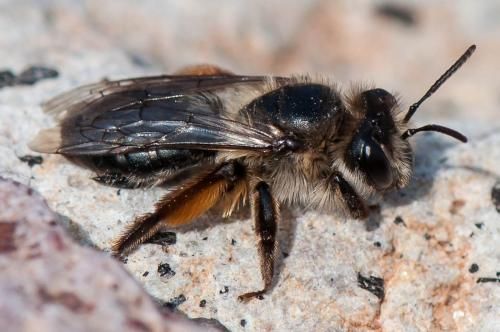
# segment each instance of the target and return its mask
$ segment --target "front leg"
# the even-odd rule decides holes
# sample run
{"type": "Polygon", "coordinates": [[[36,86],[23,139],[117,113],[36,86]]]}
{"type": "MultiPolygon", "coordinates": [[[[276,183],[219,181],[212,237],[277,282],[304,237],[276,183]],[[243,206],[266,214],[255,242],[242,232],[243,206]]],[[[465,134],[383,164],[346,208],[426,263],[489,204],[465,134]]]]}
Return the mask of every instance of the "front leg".
{"type": "Polygon", "coordinates": [[[255,229],[256,233],[259,238],[258,246],[258,250],[260,258],[260,266],[262,278],[264,282],[264,287],[262,290],[246,293],[239,296],[239,300],[244,301],[248,300],[252,298],[261,296],[271,288],[274,271],[274,267],[277,248],[276,234],[277,232],[277,224],[279,217],[279,208],[278,204],[273,198],[268,184],[262,181],[257,183],[253,190],[251,202],[252,206],[252,214],[255,221],[255,229]]]}
{"type": "Polygon", "coordinates": [[[364,218],[368,216],[368,212],[366,206],[363,201],[361,197],[357,194],[354,188],[343,178],[342,174],[338,172],[334,172],[330,177],[330,181],[333,188],[338,188],[341,197],[343,201],[350,213],[352,217],[357,219],[364,218]]]}

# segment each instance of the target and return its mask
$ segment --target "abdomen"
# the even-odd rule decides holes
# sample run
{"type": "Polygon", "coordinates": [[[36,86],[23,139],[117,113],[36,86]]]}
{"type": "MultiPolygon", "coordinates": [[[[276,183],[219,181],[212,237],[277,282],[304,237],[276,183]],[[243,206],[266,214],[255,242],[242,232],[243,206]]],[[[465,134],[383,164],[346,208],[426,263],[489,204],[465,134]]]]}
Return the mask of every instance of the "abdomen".
{"type": "Polygon", "coordinates": [[[206,151],[183,149],[156,149],[158,150],[140,151],[123,154],[112,154],[100,156],[69,157],[72,161],[91,169],[98,175],[97,179],[105,184],[123,187],[135,187],[146,186],[161,182],[169,177],[188,169],[208,163],[213,160],[214,151],[206,151]],[[158,177],[166,177],[164,180],[158,177]]]}

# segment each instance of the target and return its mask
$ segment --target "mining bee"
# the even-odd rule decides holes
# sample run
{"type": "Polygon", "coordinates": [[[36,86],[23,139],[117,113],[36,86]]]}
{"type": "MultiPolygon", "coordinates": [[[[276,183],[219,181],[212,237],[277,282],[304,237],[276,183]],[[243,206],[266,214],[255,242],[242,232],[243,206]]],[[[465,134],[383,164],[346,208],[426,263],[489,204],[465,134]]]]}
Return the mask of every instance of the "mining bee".
{"type": "Polygon", "coordinates": [[[366,199],[372,195],[404,187],[409,183],[412,172],[413,155],[408,138],[421,131],[436,131],[466,143],[466,137],[458,132],[443,126],[431,124],[409,129],[408,122],[423,102],[433,94],[476,51],[473,44],[430,88],[423,97],[403,113],[394,95],[381,88],[362,89],[358,86],[343,94],[337,86],[321,79],[315,80],[307,77],[238,76],[214,66],[195,66],[172,75],[108,81],[84,86],[58,96],[45,104],[44,109],[59,120],[57,127],[41,131],[31,144],[32,149],[39,152],[60,154],[95,171],[97,181],[107,185],[130,188],[164,185],[171,188],[156,204],[152,212],[137,217],[111,247],[115,255],[125,256],[160,230],[188,224],[217,205],[227,217],[242,203],[249,201],[257,237],[263,288],[240,296],[241,300],[259,297],[271,288],[277,248],[276,234],[282,205],[297,205],[320,210],[344,212],[354,218],[367,217],[366,199]]]}

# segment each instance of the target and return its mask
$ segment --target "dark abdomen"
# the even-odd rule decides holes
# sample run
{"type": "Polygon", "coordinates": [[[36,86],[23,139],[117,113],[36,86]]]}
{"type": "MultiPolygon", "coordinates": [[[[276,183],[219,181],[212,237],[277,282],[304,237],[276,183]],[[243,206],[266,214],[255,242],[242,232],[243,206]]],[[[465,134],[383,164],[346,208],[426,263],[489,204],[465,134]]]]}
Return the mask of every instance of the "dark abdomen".
{"type": "Polygon", "coordinates": [[[146,174],[162,170],[176,170],[192,166],[198,163],[202,160],[213,156],[213,152],[209,151],[185,150],[152,150],[150,151],[141,151],[124,154],[112,155],[89,157],[94,169],[104,171],[118,171],[122,173],[146,174]]]}
{"type": "Polygon", "coordinates": [[[94,179],[103,184],[126,188],[134,188],[155,185],[176,177],[206,163],[211,163],[215,154],[213,151],[189,150],[185,149],[171,150],[160,150],[141,151],[124,154],[97,156],[69,157],[72,161],[82,165],[91,169],[98,174],[94,179]]]}
{"type": "Polygon", "coordinates": [[[150,175],[150,173],[155,173],[159,171],[168,170],[175,171],[198,164],[202,160],[213,156],[214,152],[210,151],[188,150],[153,150],[149,151],[141,151],[124,154],[86,157],[90,163],[90,167],[99,172],[103,172],[120,173],[124,175],[150,175]]]}

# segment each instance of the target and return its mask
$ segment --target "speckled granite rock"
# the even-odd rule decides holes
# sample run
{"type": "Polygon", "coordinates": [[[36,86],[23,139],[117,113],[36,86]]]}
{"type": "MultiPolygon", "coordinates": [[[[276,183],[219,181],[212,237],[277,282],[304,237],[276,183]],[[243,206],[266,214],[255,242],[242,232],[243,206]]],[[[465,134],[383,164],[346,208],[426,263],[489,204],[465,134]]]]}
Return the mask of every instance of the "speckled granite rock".
{"type": "Polygon", "coordinates": [[[67,234],[58,222],[58,218],[48,207],[41,197],[30,188],[13,181],[0,178],[0,325],[5,332],[18,331],[176,331],[222,331],[224,328],[215,328],[213,323],[196,324],[165,309],[161,310],[122,267],[119,263],[105,254],[76,244],[67,234]]]}
{"type": "MultiPolygon", "coordinates": [[[[363,0],[355,5],[348,1],[296,1],[285,8],[274,1],[256,1],[252,8],[221,0],[202,7],[194,1],[164,2],[153,1],[108,3],[94,0],[79,3],[58,1],[34,2],[31,6],[7,0],[0,5],[0,29],[14,32],[0,34],[0,56],[5,67],[16,73],[35,63],[57,68],[60,78],[42,81],[33,86],[4,87],[0,92],[0,175],[18,180],[40,191],[70,233],[81,242],[107,251],[116,236],[136,214],[147,211],[164,190],[119,190],[101,186],[90,180],[91,173],[68,163],[60,156],[43,156],[43,163],[30,166],[17,158],[33,153],[25,146],[38,129],[48,127],[53,121],[41,112],[39,103],[66,89],[107,77],[116,78],[170,71],[194,62],[212,62],[241,73],[274,73],[319,72],[334,77],[347,86],[351,80],[368,80],[392,91],[399,89],[404,105],[414,101],[469,43],[478,43],[477,55],[423,107],[414,120],[420,124],[441,123],[465,132],[471,141],[464,146],[437,135],[415,136],[416,170],[411,186],[377,201],[369,224],[311,211],[286,210],[280,227],[281,259],[274,289],[264,300],[238,304],[236,296],[260,285],[253,226],[244,214],[228,220],[208,215],[197,225],[177,231],[177,243],[164,247],[147,243],[129,257],[126,267],[151,295],[193,317],[216,318],[232,331],[401,331],[496,331],[500,325],[500,246],[500,220],[493,188],[499,180],[500,126],[498,119],[500,81],[493,69],[497,67],[500,25],[494,14],[499,10],[495,1],[441,3],[404,2],[403,11],[413,15],[413,23],[363,0]]],[[[49,316],[35,316],[41,321],[49,316]]]]}

